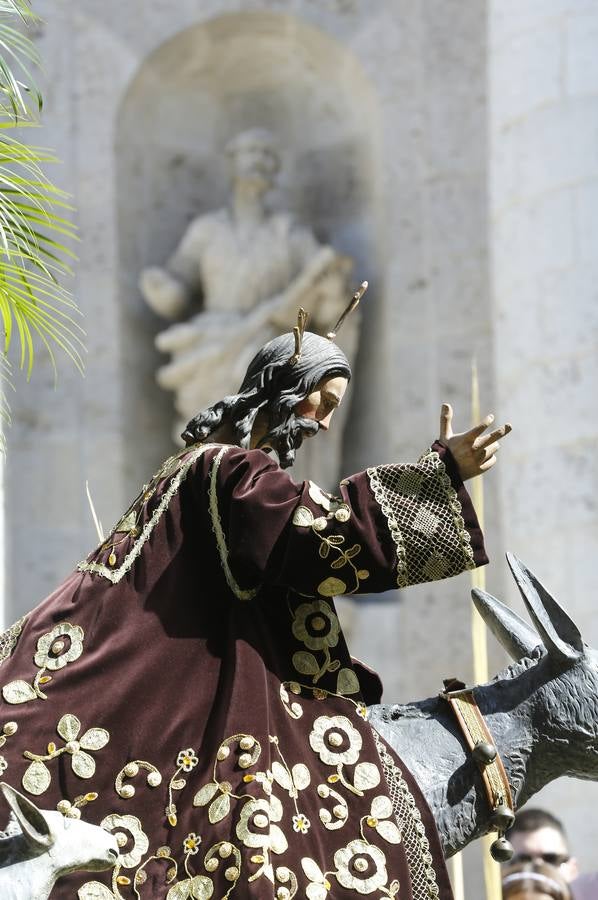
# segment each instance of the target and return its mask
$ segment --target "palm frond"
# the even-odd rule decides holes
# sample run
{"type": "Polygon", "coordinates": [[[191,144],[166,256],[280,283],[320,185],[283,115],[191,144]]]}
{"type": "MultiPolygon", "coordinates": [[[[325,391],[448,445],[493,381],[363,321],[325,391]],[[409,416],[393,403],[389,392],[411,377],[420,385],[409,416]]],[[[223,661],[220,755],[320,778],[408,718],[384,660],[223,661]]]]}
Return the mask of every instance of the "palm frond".
{"type": "Polygon", "coordinates": [[[4,454],[6,446],[5,441],[5,429],[11,425],[10,407],[6,395],[6,389],[12,389],[14,392],[14,385],[12,381],[12,372],[10,362],[4,353],[0,352],[0,455],[4,454]]]}
{"type": "Polygon", "coordinates": [[[76,228],[67,216],[71,208],[68,195],[53,184],[45,172],[46,166],[57,161],[53,151],[23,142],[9,133],[11,129],[37,127],[42,98],[29,69],[40,65],[36,47],[18,26],[39,21],[28,0],[0,0],[0,324],[5,338],[0,340],[0,454],[4,449],[1,426],[9,424],[11,418],[5,389],[12,386],[9,351],[17,350],[15,363],[30,376],[34,363],[36,346],[45,346],[56,374],[56,351],[60,349],[82,372],[84,364],[84,333],[77,319],[80,313],[69,291],[61,285],[61,279],[71,273],[70,262],[75,258],[72,245],[76,239],[76,228]],[[19,19],[16,29],[9,23],[19,19]]]}

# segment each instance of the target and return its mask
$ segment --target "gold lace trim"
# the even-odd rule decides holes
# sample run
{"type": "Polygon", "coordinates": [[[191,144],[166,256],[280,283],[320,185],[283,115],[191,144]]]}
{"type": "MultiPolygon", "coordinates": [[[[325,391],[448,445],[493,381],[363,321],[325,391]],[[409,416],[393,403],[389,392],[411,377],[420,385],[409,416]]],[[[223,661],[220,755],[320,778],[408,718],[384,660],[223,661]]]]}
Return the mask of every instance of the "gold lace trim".
{"type": "Polygon", "coordinates": [[[16,645],[25,623],[27,616],[23,616],[7,629],[0,635],[0,664],[10,657],[16,645]]]}
{"type": "MultiPolygon", "coordinates": [[[[101,563],[89,562],[85,560],[79,563],[77,567],[79,571],[101,575],[114,584],[118,583],[129,570],[140,553],[180,486],[191,466],[208,450],[219,445],[213,444],[207,444],[200,447],[195,451],[181,464],[152,515],[145,524],[138,538],[133,545],[118,568],[111,568],[101,563]]],[[[111,532],[112,533],[117,529],[117,525],[111,532]]]]}
{"type": "Polygon", "coordinates": [[[215,535],[222,568],[228,585],[230,589],[238,599],[246,601],[252,599],[257,595],[259,588],[247,590],[242,589],[235,580],[228,563],[228,550],[218,507],[217,484],[217,479],[220,463],[225,453],[232,448],[228,446],[223,446],[213,461],[210,479],[210,492],[209,505],[213,531],[215,535]]]}
{"type": "Polygon", "coordinates": [[[401,588],[410,585],[450,577],[475,566],[471,540],[463,519],[461,506],[443,462],[435,451],[430,450],[422,456],[416,465],[384,465],[367,469],[373,495],[386,518],[397,551],[397,585],[401,588]]]}
{"type": "Polygon", "coordinates": [[[401,830],[410,875],[413,900],[428,900],[439,897],[439,889],[428,840],[417,804],[400,770],[382,742],[376,731],[371,729],[381,762],[394,812],[401,830]]]}

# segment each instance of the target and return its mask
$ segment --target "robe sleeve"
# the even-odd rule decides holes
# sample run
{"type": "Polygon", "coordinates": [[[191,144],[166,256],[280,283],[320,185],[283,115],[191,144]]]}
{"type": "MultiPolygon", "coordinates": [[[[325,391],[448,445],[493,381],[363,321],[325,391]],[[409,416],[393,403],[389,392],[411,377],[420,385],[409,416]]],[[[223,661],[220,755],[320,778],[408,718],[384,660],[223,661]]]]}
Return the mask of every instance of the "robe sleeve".
{"type": "Polygon", "coordinates": [[[376,592],[449,577],[487,562],[481,531],[471,503],[449,452],[437,443],[414,465],[381,465],[342,480],[338,497],[327,493],[312,482],[295,483],[267,454],[259,450],[248,451],[224,446],[207,455],[204,462],[209,511],[220,559],[228,585],[239,599],[247,600],[256,595],[262,585],[277,585],[308,596],[330,597],[343,594],[376,592]]]}

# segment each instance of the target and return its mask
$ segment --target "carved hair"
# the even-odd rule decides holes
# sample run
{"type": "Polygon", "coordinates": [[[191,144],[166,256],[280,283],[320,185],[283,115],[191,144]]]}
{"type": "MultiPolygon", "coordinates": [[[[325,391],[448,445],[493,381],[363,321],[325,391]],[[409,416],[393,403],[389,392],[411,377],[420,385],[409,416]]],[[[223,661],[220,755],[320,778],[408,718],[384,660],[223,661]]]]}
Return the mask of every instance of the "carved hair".
{"type": "Polygon", "coordinates": [[[205,440],[224,423],[229,425],[236,443],[247,450],[250,446],[251,435],[258,413],[267,416],[266,434],[259,444],[268,444],[276,451],[282,468],[291,466],[305,434],[315,434],[320,427],[316,421],[295,415],[294,408],[312,392],[322,379],[341,376],[350,381],[351,371],[347,358],[337,345],[327,339],[307,331],[303,337],[301,357],[293,366],[288,363],[296,347],[293,333],[287,333],[273,339],[261,348],[251,362],[238,393],[227,397],[196,415],[188,424],[182,435],[187,445],[205,440]]]}

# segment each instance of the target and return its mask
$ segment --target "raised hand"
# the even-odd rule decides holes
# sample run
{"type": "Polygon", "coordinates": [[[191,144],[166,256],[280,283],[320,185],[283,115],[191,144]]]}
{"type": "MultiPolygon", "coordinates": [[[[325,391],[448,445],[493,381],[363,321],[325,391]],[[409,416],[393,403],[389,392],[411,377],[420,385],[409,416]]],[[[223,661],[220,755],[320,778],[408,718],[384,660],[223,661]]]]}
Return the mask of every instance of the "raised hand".
{"type": "Polygon", "coordinates": [[[495,419],[493,414],[488,415],[477,425],[466,432],[454,434],[452,427],[453,410],[450,404],[444,402],[441,408],[439,441],[450,450],[458,466],[460,475],[463,481],[481,474],[494,466],[497,461],[496,454],[500,445],[498,440],[511,432],[512,428],[511,424],[507,423],[485,434],[486,429],[490,427],[495,419]]]}

